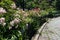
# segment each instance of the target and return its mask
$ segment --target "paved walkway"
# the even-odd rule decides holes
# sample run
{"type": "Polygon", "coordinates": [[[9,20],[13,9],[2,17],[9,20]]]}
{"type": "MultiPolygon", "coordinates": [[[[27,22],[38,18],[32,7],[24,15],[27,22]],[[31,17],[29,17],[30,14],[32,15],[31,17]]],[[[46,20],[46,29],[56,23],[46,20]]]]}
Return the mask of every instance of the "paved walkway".
{"type": "Polygon", "coordinates": [[[38,31],[39,33],[38,33],[31,39],[34,40],[60,40],[60,17],[55,18],[51,19],[48,23],[44,24],[43,25],[38,31]],[[40,36],[39,32],[40,33],[42,34],[40,36]]]}

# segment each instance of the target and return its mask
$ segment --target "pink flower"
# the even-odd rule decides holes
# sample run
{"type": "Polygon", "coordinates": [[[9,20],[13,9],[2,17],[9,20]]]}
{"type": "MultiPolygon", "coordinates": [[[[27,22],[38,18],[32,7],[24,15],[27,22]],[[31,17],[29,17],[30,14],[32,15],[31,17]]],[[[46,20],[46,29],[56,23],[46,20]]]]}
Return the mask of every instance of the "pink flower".
{"type": "Polygon", "coordinates": [[[2,13],[6,13],[6,10],[1,7],[0,6],[0,11],[1,15],[2,13]]]}

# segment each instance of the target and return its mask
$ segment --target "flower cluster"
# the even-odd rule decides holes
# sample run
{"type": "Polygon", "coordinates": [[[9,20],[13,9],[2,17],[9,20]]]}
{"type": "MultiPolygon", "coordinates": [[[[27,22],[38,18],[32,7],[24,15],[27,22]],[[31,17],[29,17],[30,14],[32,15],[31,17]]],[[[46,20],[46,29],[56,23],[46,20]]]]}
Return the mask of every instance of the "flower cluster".
{"type": "Polygon", "coordinates": [[[6,13],[6,10],[1,7],[0,8],[0,14],[6,13]]]}
{"type": "Polygon", "coordinates": [[[17,24],[21,21],[20,20],[19,18],[16,18],[10,22],[10,25],[13,26],[16,24],[17,24]]]}
{"type": "Polygon", "coordinates": [[[6,19],[2,17],[1,19],[0,17],[0,24],[4,26],[6,25],[5,20],[6,19]]]}

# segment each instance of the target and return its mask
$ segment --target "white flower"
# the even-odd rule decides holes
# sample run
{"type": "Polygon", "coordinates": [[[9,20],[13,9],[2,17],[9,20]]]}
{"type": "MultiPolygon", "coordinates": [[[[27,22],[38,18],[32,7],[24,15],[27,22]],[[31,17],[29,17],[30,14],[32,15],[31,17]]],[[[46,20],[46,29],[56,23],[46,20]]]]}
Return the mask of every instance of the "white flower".
{"type": "Polygon", "coordinates": [[[3,18],[0,18],[0,24],[4,23],[5,22],[5,18],[1,17],[3,18]]]}
{"type": "Polygon", "coordinates": [[[20,19],[16,18],[14,20],[15,25],[16,23],[17,25],[20,21],[20,19]]]}
{"type": "Polygon", "coordinates": [[[5,23],[1,24],[4,26],[7,24],[5,23]]]}
{"type": "Polygon", "coordinates": [[[14,3],[12,4],[11,5],[10,7],[13,9],[16,9],[16,4],[14,3]]]}
{"type": "Polygon", "coordinates": [[[5,18],[2,17],[1,19],[4,23],[5,22],[5,18]]]}
{"type": "Polygon", "coordinates": [[[0,17],[0,24],[4,26],[6,25],[5,20],[6,19],[2,17],[1,19],[0,17]]]}
{"type": "Polygon", "coordinates": [[[13,28],[11,27],[9,27],[9,30],[13,28]]]}
{"type": "Polygon", "coordinates": [[[14,21],[11,21],[10,24],[12,26],[14,26],[14,21]]]}
{"type": "Polygon", "coordinates": [[[28,27],[28,24],[25,25],[28,27]]]}
{"type": "Polygon", "coordinates": [[[20,10],[20,8],[17,8],[17,10],[20,10]]]}
{"type": "Polygon", "coordinates": [[[0,6],[0,11],[1,15],[2,13],[6,13],[6,10],[1,7],[0,6]]]}
{"type": "Polygon", "coordinates": [[[14,26],[14,24],[18,24],[20,21],[20,19],[16,18],[14,20],[9,23],[11,24],[9,25],[14,26]]]}
{"type": "Polygon", "coordinates": [[[26,29],[28,29],[28,22],[26,25],[26,29]]]}

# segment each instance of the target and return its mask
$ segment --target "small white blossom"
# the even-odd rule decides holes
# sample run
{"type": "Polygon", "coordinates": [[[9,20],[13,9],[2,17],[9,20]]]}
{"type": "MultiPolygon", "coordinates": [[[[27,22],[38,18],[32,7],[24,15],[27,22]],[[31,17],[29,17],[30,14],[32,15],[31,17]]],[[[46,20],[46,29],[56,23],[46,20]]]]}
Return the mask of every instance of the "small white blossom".
{"type": "Polygon", "coordinates": [[[0,18],[0,24],[4,23],[5,22],[5,18],[0,18]]]}
{"type": "Polygon", "coordinates": [[[18,24],[20,21],[20,19],[16,18],[14,20],[9,23],[11,24],[9,25],[14,26],[14,24],[18,24]]]}
{"type": "Polygon", "coordinates": [[[20,22],[20,19],[16,18],[15,17],[14,22],[16,24],[20,22]]]}
{"type": "Polygon", "coordinates": [[[20,8],[17,8],[17,10],[20,10],[20,8]]]}
{"type": "Polygon", "coordinates": [[[16,4],[14,3],[12,4],[11,5],[10,7],[13,9],[16,9],[16,4]]]}
{"type": "Polygon", "coordinates": [[[0,6],[0,11],[1,15],[2,13],[6,13],[6,10],[1,7],[0,6]]]}
{"type": "Polygon", "coordinates": [[[28,29],[28,22],[26,25],[26,29],[28,29]]]}
{"type": "Polygon", "coordinates": [[[5,20],[6,19],[2,17],[1,19],[0,17],[0,24],[4,26],[6,25],[5,20]]]}
{"type": "Polygon", "coordinates": [[[5,18],[2,17],[1,19],[4,23],[5,22],[5,18]]]}
{"type": "Polygon", "coordinates": [[[11,27],[9,27],[9,30],[13,28],[11,27]]]}
{"type": "Polygon", "coordinates": [[[14,21],[11,21],[10,24],[12,26],[14,26],[14,21]]]}
{"type": "Polygon", "coordinates": [[[7,24],[5,23],[1,24],[4,26],[7,24]]]}
{"type": "Polygon", "coordinates": [[[28,24],[25,25],[28,27],[28,24]]]}

